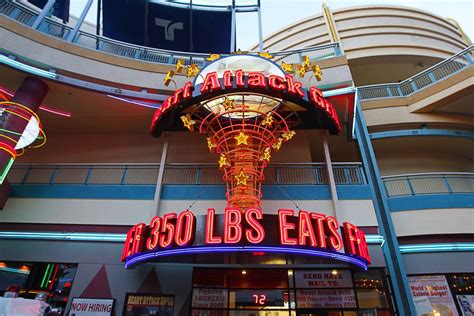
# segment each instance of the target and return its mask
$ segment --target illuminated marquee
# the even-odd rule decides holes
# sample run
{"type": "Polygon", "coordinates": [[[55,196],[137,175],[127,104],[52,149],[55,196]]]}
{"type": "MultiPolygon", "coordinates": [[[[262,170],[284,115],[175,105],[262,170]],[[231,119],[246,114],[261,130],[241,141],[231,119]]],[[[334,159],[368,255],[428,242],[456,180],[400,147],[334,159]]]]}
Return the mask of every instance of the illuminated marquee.
{"type": "Polygon", "coordinates": [[[238,209],[226,208],[223,215],[216,215],[215,209],[209,208],[205,216],[196,217],[193,213],[187,210],[179,214],[169,213],[161,217],[155,216],[148,226],[143,223],[137,224],[129,230],[122,255],[122,259],[128,267],[145,260],[162,255],[211,252],[215,250],[222,252],[238,249],[242,251],[254,251],[260,247],[267,252],[277,251],[278,247],[285,249],[287,253],[303,253],[311,254],[312,249],[317,254],[326,253],[328,258],[336,258],[356,264],[365,268],[371,261],[365,235],[357,226],[347,222],[343,223],[341,231],[337,220],[333,217],[318,213],[301,210],[296,214],[292,209],[278,209],[278,215],[263,214],[261,210],[254,208],[249,208],[243,212],[238,209]]]}
{"type": "Polygon", "coordinates": [[[269,75],[267,78],[264,74],[257,72],[249,72],[246,74],[241,69],[234,72],[227,70],[223,74],[221,79],[216,72],[209,72],[205,77],[203,82],[197,90],[190,81],[186,83],[183,88],[176,90],[172,96],[168,97],[156,111],[152,120],[151,131],[155,130],[156,126],[164,114],[182,103],[208,96],[211,94],[223,94],[232,91],[244,90],[249,91],[253,90],[280,95],[284,94],[285,96],[308,101],[316,108],[324,112],[334,125],[337,133],[341,132],[341,126],[337,114],[333,105],[327,100],[323,96],[322,92],[316,87],[311,87],[305,92],[300,82],[295,81],[293,75],[287,75],[283,77],[276,75],[269,75]]]}

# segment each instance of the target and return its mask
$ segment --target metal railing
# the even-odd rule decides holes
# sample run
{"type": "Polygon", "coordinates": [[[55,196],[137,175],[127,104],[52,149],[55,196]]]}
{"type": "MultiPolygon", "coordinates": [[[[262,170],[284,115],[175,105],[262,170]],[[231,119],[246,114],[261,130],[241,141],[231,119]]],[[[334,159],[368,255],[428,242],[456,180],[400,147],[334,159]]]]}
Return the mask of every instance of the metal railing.
{"type": "MultiPolygon", "coordinates": [[[[159,164],[36,164],[28,165],[14,164],[7,178],[11,184],[39,184],[62,185],[72,184],[87,185],[155,185],[158,177],[159,164]]],[[[329,184],[325,164],[317,164],[275,164],[266,168],[264,184],[273,184],[296,185],[300,184],[319,185],[329,184]]],[[[169,164],[165,167],[163,184],[191,184],[195,185],[216,184],[224,184],[222,172],[215,165],[191,164],[169,164]]],[[[367,183],[360,163],[333,163],[333,171],[336,184],[345,185],[362,185],[367,183]]]]}
{"type": "Polygon", "coordinates": [[[358,90],[359,96],[361,100],[365,100],[383,98],[392,98],[406,96],[412,94],[433,84],[457,72],[473,65],[474,61],[472,54],[474,49],[474,45],[471,46],[454,55],[411,77],[398,83],[378,84],[359,87],[358,90]]]}
{"type": "MultiPolygon", "coordinates": [[[[130,44],[105,37],[81,31],[80,30],[72,42],[78,45],[103,52],[124,57],[147,62],[165,64],[174,64],[179,60],[184,61],[186,65],[194,63],[201,67],[211,63],[205,59],[210,55],[205,54],[171,51],[130,44]]],[[[313,47],[297,50],[271,53],[275,62],[295,63],[301,63],[303,55],[309,57],[311,61],[343,55],[338,43],[331,43],[331,44],[313,47]]],[[[8,0],[6,1],[0,1],[0,13],[23,24],[31,27],[39,13],[19,3],[8,0]]],[[[45,18],[38,28],[38,31],[63,40],[67,38],[72,28],[56,21],[50,18],[45,18]]],[[[250,54],[258,54],[255,52],[250,52],[250,54]]]]}
{"type": "Polygon", "coordinates": [[[384,182],[388,197],[410,196],[432,194],[447,194],[474,193],[474,173],[464,173],[450,172],[448,173],[428,173],[412,174],[398,175],[382,177],[384,182]]]}

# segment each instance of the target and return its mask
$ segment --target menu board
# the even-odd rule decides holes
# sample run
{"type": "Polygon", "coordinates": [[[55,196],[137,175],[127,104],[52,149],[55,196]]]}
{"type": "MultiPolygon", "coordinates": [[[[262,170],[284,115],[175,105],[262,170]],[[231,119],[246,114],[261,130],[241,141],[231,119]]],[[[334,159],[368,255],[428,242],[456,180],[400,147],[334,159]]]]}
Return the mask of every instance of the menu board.
{"type": "Polygon", "coordinates": [[[227,289],[215,289],[199,288],[195,288],[193,291],[192,303],[192,307],[197,308],[227,308],[228,296],[227,289]]]}
{"type": "Polygon", "coordinates": [[[412,295],[417,313],[417,315],[425,315],[427,314],[432,315],[433,311],[435,311],[441,316],[459,316],[446,279],[444,275],[428,275],[426,276],[413,276],[408,278],[412,295]]]}
{"type": "Polygon", "coordinates": [[[144,316],[148,315],[161,316],[173,316],[174,304],[174,296],[170,295],[142,294],[128,293],[126,295],[125,301],[124,316],[133,316],[137,315],[144,316]]]}
{"type": "Polygon", "coordinates": [[[297,290],[296,295],[297,307],[300,308],[355,308],[357,307],[355,294],[353,289],[313,289],[311,290],[297,290]]]}
{"type": "Polygon", "coordinates": [[[463,316],[474,316],[474,295],[456,295],[457,300],[459,304],[463,316]]]}
{"type": "Polygon", "coordinates": [[[344,288],[353,287],[352,276],[350,270],[295,270],[295,282],[297,288],[344,288]]]}

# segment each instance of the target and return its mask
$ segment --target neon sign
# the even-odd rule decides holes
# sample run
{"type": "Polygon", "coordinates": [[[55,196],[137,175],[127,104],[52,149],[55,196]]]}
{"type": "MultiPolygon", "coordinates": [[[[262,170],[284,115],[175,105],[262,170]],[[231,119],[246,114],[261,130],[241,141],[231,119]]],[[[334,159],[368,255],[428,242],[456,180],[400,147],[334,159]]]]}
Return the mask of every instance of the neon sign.
{"type": "Polygon", "coordinates": [[[191,212],[187,210],[179,214],[169,213],[161,217],[155,216],[148,225],[141,223],[134,226],[129,230],[122,254],[122,259],[128,267],[140,262],[166,255],[189,253],[210,252],[214,250],[222,252],[231,251],[250,251],[279,252],[278,248],[290,253],[311,254],[346,261],[366,267],[371,261],[365,235],[357,226],[347,222],[343,223],[341,231],[338,222],[334,217],[314,212],[302,210],[295,214],[294,210],[286,209],[278,209],[278,215],[263,214],[260,209],[250,208],[243,212],[237,209],[226,208],[224,214],[217,215],[214,209],[209,208],[206,215],[197,217],[191,212]]]}
{"type": "Polygon", "coordinates": [[[207,73],[202,83],[195,88],[191,82],[188,82],[181,88],[175,91],[173,95],[167,98],[156,111],[152,120],[151,131],[154,131],[157,127],[158,123],[171,109],[176,108],[184,103],[197,103],[192,101],[196,101],[214,95],[225,94],[234,91],[252,91],[261,92],[291,99],[295,101],[304,101],[309,102],[314,108],[323,112],[330,119],[337,134],[341,131],[341,126],[334,106],[327,100],[323,96],[322,92],[317,87],[311,87],[305,92],[300,82],[295,81],[293,75],[287,75],[283,77],[276,75],[269,75],[267,78],[264,74],[257,72],[248,72],[247,74],[240,70],[233,72],[228,70],[223,73],[221,80],[216,72],[211,72],[207,73]]]}

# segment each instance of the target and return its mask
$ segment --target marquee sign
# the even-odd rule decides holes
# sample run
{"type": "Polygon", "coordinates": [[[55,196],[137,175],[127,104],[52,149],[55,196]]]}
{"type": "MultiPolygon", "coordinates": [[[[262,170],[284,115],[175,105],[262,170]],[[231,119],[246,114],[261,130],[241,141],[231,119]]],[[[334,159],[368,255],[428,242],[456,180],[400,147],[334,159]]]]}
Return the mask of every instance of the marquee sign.
{"type": "Polygon", "coordinates": [[[365,269],[371,261],[365,235],[356,225],[345,222],[340,230],[338,221],[333,217],[322,214],[300,210],[297,214],[291,209],[278,209],[278,215],[263,214],[261,210],[254,208],[243,211],[227,207],[223,215],[217,215],[214,209],[209,208],[206,215],[197,217],[187,209],[179,214],[169,213],[161,217],[155,216],[148,226],[144,223],[137,224],[129,230],[121,258],[129,268],[143,261],[148,261],[171,255],[219,252],[243,252],[241,251],[312,255],[344,261],[361,267],[365,269]]]}

